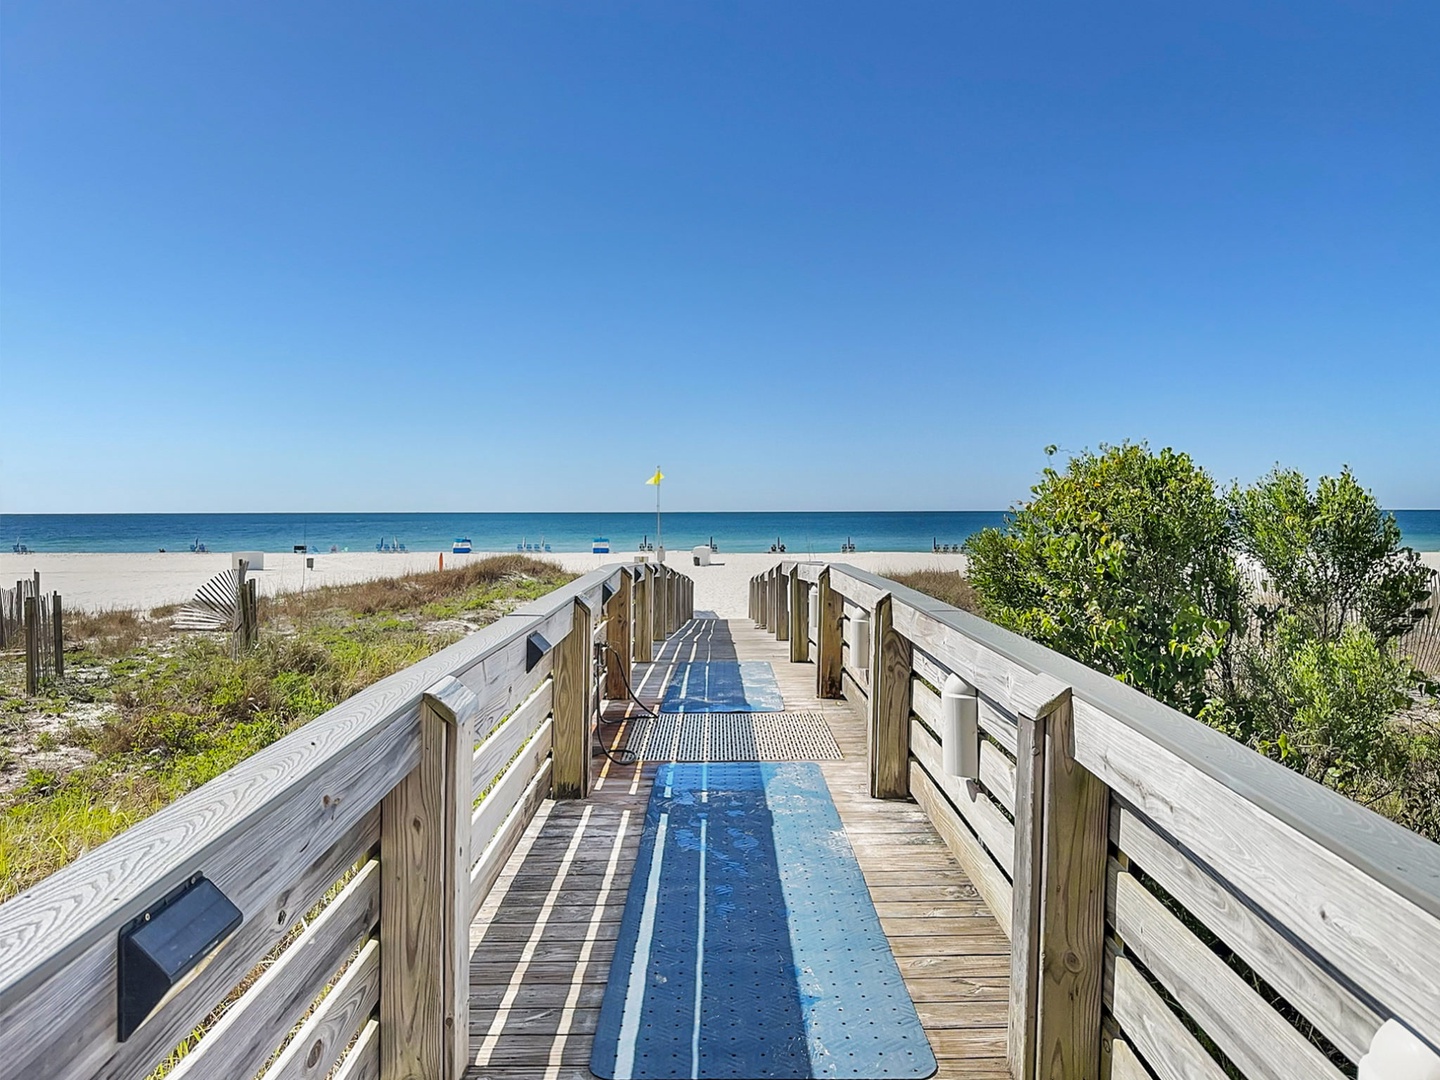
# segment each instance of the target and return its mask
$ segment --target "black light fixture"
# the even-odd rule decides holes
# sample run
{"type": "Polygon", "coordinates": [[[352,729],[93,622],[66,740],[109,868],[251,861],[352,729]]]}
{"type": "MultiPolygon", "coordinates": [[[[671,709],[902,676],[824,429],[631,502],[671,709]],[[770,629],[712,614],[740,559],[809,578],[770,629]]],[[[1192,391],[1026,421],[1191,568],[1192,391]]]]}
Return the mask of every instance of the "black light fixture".
{"type": "Polygon", "coordinates": [[[526,671],[530,672],[553,647],[540,632],[536,631],[529,635],[527,640],[526,671]]]}
{"type": "Polygon", "coordinates": [[[198,873],[151,908],[128,922],[118,936],[117,1039],[122,1042],[129,1038],[167,993],[241,925],[243,914],[214,883],[198,873]]]}

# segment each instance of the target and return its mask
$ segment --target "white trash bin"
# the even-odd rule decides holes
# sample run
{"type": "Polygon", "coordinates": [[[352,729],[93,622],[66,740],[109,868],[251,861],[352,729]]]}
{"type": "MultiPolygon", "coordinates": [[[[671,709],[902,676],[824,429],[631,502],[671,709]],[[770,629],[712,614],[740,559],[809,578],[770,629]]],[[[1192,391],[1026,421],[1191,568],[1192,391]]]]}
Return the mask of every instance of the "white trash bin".
{"type": "Polygon", "coordinates": [[[710,565],[712,552],[708,544],[694,547],[692,550],[692,554],[694,561],[694,565],[701,566],[706,566],[710,565]]]}

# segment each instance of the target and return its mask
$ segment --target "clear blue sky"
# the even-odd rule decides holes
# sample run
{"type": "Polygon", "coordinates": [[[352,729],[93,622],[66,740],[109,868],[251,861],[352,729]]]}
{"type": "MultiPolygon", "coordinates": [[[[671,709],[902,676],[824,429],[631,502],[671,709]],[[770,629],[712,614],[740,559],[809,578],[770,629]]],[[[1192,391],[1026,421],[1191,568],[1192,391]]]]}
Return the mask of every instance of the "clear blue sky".
{"type": "Polygon", "coordinates": [[[3,2],[0,36],[0,511],[645,510],[657,461],[672,509],[995,509],[1024,496],[1052,442],[1068,450],[1131,438],[1188,450],[1220,480],[1252,479],[1278,460],[1317,475],[1347,464],[1392,508],[1440,505],[1440,4],[1379,2],[1042,4],[837,2],[129,3],[3,2]]]}

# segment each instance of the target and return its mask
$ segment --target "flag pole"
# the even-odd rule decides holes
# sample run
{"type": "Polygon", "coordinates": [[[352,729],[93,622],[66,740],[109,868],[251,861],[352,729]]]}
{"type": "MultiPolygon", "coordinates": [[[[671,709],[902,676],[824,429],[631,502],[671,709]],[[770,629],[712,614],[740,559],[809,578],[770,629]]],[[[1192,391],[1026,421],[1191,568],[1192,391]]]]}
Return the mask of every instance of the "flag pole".
{"type": "MultiPolygon", "coordinates": [[[[657,539],[656,544],[658,553],[661,553],[661,559],[663,562],[663,542],[661,536],[661,521],[660,498],[661,482],[657,480],[656,485],[656,490],[657,504],[656,508],[657,522],[656,526],[657,530],[657,539]]],[[[660,476],[660,469],[657,464],[656,476],[660,476]]]]}

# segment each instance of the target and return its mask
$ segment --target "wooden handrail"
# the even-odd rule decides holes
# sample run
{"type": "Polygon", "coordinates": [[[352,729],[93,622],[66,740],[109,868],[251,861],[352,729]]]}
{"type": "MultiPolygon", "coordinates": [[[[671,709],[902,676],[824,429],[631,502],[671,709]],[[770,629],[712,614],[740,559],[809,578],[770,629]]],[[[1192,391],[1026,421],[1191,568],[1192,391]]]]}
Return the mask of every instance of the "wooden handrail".
{"type": "MultiPolygon", "coordinates": [[[[374,924],[376,885],[346,887],[346,920],[324,920],[325,948],[307,961],[277,966],[294,985],[263,1004],[248,992],[236,1014],[275,1025],[237,1040],[231,1024],[207,1049],[203,1039],[192,1072],[201,1075],[216,1062],[251,1072],[263,1066],[319,987],[309,983],[356,926],[381,934],[380,961],[371,950],[328,1014],[348,1016],[372,999],[378,978],[380,1009],[401,1008],[394,968],[401,946],[384,949],[385,934],[426,933],[440,910],[441,938],[423,959],[440,989],[424,1007],[452,1018],[442,1029],[463,1028],[463,967],[456,952],[472,914],[550,783],[551,679],[556,647],[568,643],[579,610],[598,610],[605,588],[630,596],[631,567],[613,563],[585,575],[416,664],[373,685],[0,906],[0,1077],[143,1076],[153,1068],[353,865],[378,850],[379,866],[354,881],[386,883],[414,912],[393,925],[374,924]],[[116,936],[123,926],[197,873],[207,876],[241,909],[242,925],[122,1043],[116,1030],[116,936]],[[412,857],[440,861],[424,875],[443,888],[414,894],[394,860],[408,833],[395,816],[425,821],[428,838],[412,857]],[[499,765],[489,805],[471,815],[471,785],[499,765]],[[530,636],[539,633],[552,647],[538,665],[528,661],[530,636]],[[533,735],[534,750],[507,763],[499,759],[533,735]],[[488,741],[486,735],[522,704],[514,722],[488,741]]],[[[409,1051],[395,1047],[394,1023],[382,1022],[378,1039],[371,1026],[355,1050],[399,1070],[409,1051]]],[[[458,1074],[464,1039],[443,1047],[444,1069],[458,1074]]],[[[685,589],[672,585],[675,617],[684,612],[685,589]]],[[[673,582],[673,569],[639,574],[673,582]]],[[[578,748],[565,747],[567,760],[588,762],[578,748]]],[[[590,641],[582,626],[580,654],[591,657],[590,641]]]]}
{"type": "Polygon", "coordinates": [[[1075,699],[1088,703],[1216,780],[1302,835],[1324,844],[1347,862],[1428,913],[1440,918],[1440,847],[1385,818],[1247,748],[1214,729],[1117,680],[981,618],[872,573],[842,564],[831,564],[833,588],[860,604],[888,591],[894,600],[1032,674],[1048,676],[1057,692],[1072,687],[1075,699]]]}
{"type": "MultiPolygon", "coordinates": [[[[1011,1066],[1016,1077],[1032,1076],[1037,1058],[1087,1076],[1102,1051],[1121,1065],[1163,1045],[1119,1020],[1162,1000],[1134,977],[1116,917],[1133,933],[1178,933],[1121,873],[1105,862],[1110,847],[1131,859],[1277,988],[1353,1062],[1364,1052],[1381,1019],[1394,1017],[1434,1048],[1440,1040],[1440,847],[1125,684],[993,624],[847,563],[781,563],[752,579],[752,607],[766,620],[771,587],[782,570],[793,570],[809,605],[840,596],[847,614],[819,619],[817,677],[823,697],[839,693],[840,677],[870,715],[871,776],[899,776],[894,755],[908,756],[910,787],[1012,938],[1011,1066]],[[938,690],[952,671],[979,690],[984,743],[979,781],[957,781],[940,771],[938,690]],[[837,628],[864,611],[874,633],[887,622],[914,650],[910,737],[904,744],[895,722],[894,687],[879,677],[873,647],[869,673],[856,668],[837,628]],[[1121,1035],[1104,1037],[1098,1022],[1102,970],[1105,1007],[1121,1035]],[[1110,920],[1097,902],[1109,887],[1110,920]],[[1128,890],[1116,909],[1114,890],[1128,890]]],[[[1159,962],[1147,941],[1153,962],[1145,965],[1194,1016],[1212,1017],[1214,1041],[1235,1059],[1272,1064],[1285,1056],[1282,1050],[1241,1046],[1234,1039],[1266,1040],[1288,1023],[1256,997],[1254,1022],[1224,1022],[1228,976],[1206,961],[1187,985],[1193,965],[1159,962]]],[[[1187,1033],[1175,1060],[1208,1053],[1187,1033]]],[[[1175,939],[1176,955],[1199,956],[1199,939],[1175,939]]],[[[1184,1032],[1168,1013],[1157,1029],[1184,1032]]],[[[1290,1061],[1315,1057],[1296,1043],[1290,1061]]],[[[895,784],[880,784],[876,794],[901,794],[895,784]]]]}

